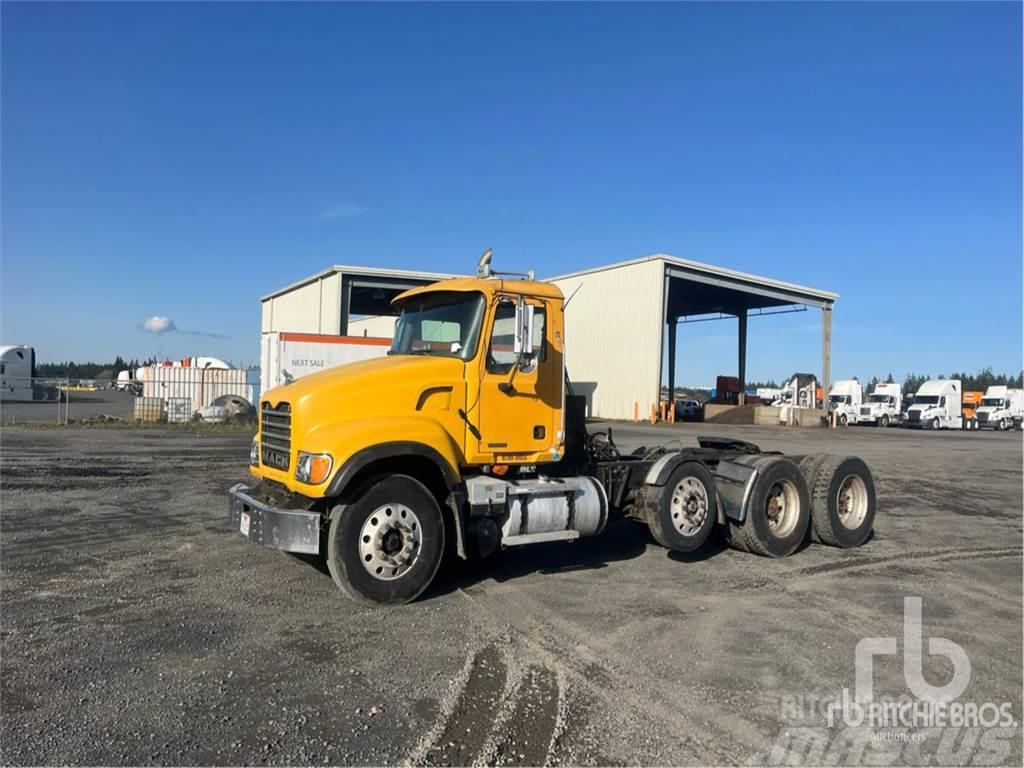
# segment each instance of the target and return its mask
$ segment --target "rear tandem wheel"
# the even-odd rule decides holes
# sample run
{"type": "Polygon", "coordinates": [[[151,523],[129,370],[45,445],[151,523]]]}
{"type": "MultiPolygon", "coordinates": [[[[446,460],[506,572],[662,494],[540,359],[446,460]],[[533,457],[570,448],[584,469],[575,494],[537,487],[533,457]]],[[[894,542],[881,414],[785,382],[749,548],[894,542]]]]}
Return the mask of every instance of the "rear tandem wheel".
{"type": "Polygon", "coordinates": [[[761,556],[780,558],[792,554],[805,540],[810,520],[810,503],[807,483],[800,469],[789,459],[772,457],[760,462],[757,467],[758,473],[751,490],[745,518],[742,524],[729,521],[729,541],[733,546],[761,556]]]}

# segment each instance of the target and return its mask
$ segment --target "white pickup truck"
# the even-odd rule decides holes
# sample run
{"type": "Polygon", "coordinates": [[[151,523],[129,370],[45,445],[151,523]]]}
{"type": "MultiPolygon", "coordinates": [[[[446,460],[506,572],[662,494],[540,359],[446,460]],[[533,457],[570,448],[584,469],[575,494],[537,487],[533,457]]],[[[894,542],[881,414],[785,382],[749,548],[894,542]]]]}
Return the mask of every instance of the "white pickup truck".
{"type": "Polygon", "coordinates": [[[1024,390],[1010,388],[1004,385],[992,385],[986,391],[981,405],[976,412],[976,416],[979,428],[986,429],[1005,430],[1011,427],[1021,430],[1022,420],[1024,413],[1024,390]]]}
{"type": "Polygon", "coordinates": [[[857,424],[868,424],[886,427],[890,425],[899,423],[902,398],[902,386],[897,383],[878,383],[866,402],[861,405],[857,420],[857,424]]]}

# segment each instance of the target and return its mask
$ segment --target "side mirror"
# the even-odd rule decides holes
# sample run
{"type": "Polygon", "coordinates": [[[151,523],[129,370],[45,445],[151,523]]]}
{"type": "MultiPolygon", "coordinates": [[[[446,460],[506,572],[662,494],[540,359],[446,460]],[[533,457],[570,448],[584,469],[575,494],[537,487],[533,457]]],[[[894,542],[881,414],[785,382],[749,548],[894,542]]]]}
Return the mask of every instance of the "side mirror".
{"type": "Polygon", "coordinates": [[[520,296],[516,309],[515,321],[514,352],[521,363],[527,361],[533,357],[534,343],[533,335],[534,323],[534,307],[526,303],[524,297],[520,296]]]}

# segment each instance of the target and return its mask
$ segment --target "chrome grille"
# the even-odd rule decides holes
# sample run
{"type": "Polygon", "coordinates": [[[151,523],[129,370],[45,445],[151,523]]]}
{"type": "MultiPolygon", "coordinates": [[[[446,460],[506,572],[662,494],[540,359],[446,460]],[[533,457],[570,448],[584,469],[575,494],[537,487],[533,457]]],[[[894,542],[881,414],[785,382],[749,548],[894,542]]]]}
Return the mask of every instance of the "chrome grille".
{"type": "Polygon", "coordinates": [[[908,422],[919,422],[921,419],[921,411],[916,410],[908,412],[908,422]]]}
{"type": "Polygon", "coordinates": [[[272,407],[269,402],[263,402],[261,406],[261,464],[286,471],[290,465],[291,441],[291,419],[290,404],[286,402],[279,403],[276,407],[272,407]]]}
{"type": "Polygon", "coordinates": [[[870,416],[872,415],[871,408],[869,407],[862,407],[860,411],[861,415],[866,416],[870,416]]]}
{"type": "Polygon", "coordinates": [[[988,423],[990,414],[987,412],[982,412],[976,414],[977,419],[979,423],[988,423]]]}

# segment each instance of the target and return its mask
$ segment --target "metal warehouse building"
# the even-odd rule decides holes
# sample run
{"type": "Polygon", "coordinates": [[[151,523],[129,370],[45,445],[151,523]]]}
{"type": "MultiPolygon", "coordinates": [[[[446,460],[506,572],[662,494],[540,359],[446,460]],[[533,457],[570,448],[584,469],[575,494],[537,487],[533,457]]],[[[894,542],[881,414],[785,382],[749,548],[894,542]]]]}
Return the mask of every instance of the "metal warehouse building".
{"type": "Polygon", "coordinates": [[[347,336],[380,335],[371,331],[389,328],[394,324],[389,320],[373,322],[392,313],[390,301],[402,291],[454,276],[447,274],[390,269],[378,269],[337,265],[261,297],[262,312],[261,330],[263,334],[282,332],[347,336]]]}
{"type": "Polygon", "coordinates": [[[560,287],[568,302],[566,311],[567,365],[576,392],[587,396],[590,415],[603,418],[632,419],[635,408],[643,418],[660,402],[663,381],[674,391],[677,327],[682,322],[732,316],[738,322],[737,374],[743,391],[746,383],[747,318],[798,305],[822,309],[822,387],[828,392],[830,373],[831,311],[838,294],[748,274],[662,254],[657,254],[549,279],[560,287]],[[667,344],[667,372],[661,369],[667,344]]]}
{"type": "MultiPolygon", "coordinates": [[[[645,257],[547,279],[560,287],[566,298],[566,362],[576,393],[587,396],[589,415],[603,418],[630,419],[638,412],[644,418],[660,401],[663,382],[675,389],[676,336],[679,323],[734,317],[738,325],[737,372],[743,390],[745,379],[748,318],[803,306],[822,309],[822,387],[828,392],[830,373],[831,313],[839,294],[660,254],[645,257]]],[[[395,319],[389,303],[399,292],[453,275],[390,269],[375,269],[338,265],[262,297],[262,326],[265,360],[267,341],[292,334],[318,335],[352,343],[368,338],[391,339],[395,319]]]]}

